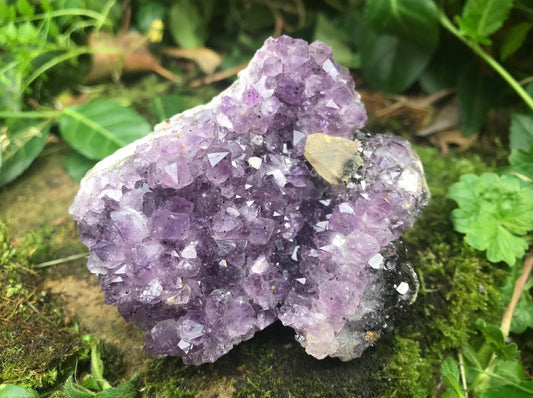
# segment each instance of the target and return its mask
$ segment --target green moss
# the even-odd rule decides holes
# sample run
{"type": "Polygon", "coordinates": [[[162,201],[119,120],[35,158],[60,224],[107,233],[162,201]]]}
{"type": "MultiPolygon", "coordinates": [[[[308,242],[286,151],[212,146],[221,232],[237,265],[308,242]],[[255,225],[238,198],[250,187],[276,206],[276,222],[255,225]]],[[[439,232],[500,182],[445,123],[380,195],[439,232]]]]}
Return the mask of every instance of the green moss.
{"type": "Polygon", "coordinates": [[[0,350],[2,357],[0,364],[0,382],[11,383],[36,389],[45,389],[51,387],[73,368],[75,357],[81,346],[78,335],[65,326],[62,315],[49,299],[47,294],[38,287],[39,274],[32,269],[33,258],[51,253],[50,243],[53,239],[53,229],[46,229],[31,233],[20,239],[10,237],[5,224],[0,222],[0,296],[5,297],[0,304],[0,317],[2,324],[0,331],[0,350]]]}
{"type": "Polygon", "coordinates": [[[484,164],[477,155],[467,159],[456,155],[440,156],[432,148],[416,148],[423,162],[432,197],[429,205],[423,216],[413,229],[403,236],[410,250],[410,257],[419,277],[421,285],[417,301],[411,308],[411,319],[395,331],[393,342],[393,352],[382,374],[397,380],[383,396],[402,397],[409,393],[416,397],[430,396],[433,388],[438,384],[440,364],[450,351],[463,345],[476,330],[474,324],[479,317],[491,322],[498,322],[502,312],[499,288],[507,270],[488,262],[483,253],[474,250],[465,243],[462,235],[455,232],[448,216],[456,205],[444,197],[448,189],[463,173],[479,173],[493,168],[484,164]]]}
{"type": "Polygon", "coordinates": [[[294,334],[290,328],[284,328],[279,322],[275,324],[256,334],[253,339],[242,343],[212,364],[197,366],[184,366],[179,358],[168,358],[156,363],[143,376],[145,387],[143,391],[150,397],[171,397],[191,389],[214,395],[222,393],[230,394],[234,397],[290,397],[294,398],[323,397],[376,397],[383,388],[383,380],[374,377],[383,366],[383,358],[373,358],[371,352],[366,352],[362,360],[343,363],[337,359],[327,358],[323,360],[318,360],[308,355],[294,339],[294,334]]]}
{"type": "Polygon", "coordinates": [[[144,386],[141,391],[151,397],[164,398],[171,398],[194,397],[196,393],[195,389],[185,386],[185,378],[190,375],[189,367],[183,365],[174,358],[166,358],[154,361],[142,375],[144,386]]]}
{"type": "Polygon", "coordinates": [[[386,396],[395,397],[411,396],[416,397],[425,397],[427,391],[431,386],[432,381],[424,378],[430,370],[427,362],[423,360],[420,345],[417,340],[418,335],[414,334],[408,337],[403,337],[398,334],[394,334],[392,341],[394,352],[390,361],[383,372],[383,377],[389,379],[391,382],[386,396]]]}

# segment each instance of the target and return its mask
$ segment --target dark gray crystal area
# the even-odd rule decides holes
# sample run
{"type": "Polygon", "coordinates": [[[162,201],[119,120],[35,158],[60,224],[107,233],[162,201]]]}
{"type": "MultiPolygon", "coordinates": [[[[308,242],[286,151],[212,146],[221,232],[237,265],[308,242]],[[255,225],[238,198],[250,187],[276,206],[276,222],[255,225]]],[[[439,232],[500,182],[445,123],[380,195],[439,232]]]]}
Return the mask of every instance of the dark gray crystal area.
{"type": "Polygon", "coordinates": [[[214,361],[240,342],[279,319],[296,331],[296,339],[315,357],[335,356],[347,361],[358,356],[384,332],[392,327],[391,314],[412,300],[416,290],[416,276],[402,257],[399,236],[412,226],[427,204],[429,196],[420,162],[407,141],[394,135],[372,135],[362,131],[367,116],[348,71],[333,60],[331,48],[320,42],[309,43],[284,36],[277,39],[268,39],[233,85],[209,103],[175,116],[159,125],[151,135],[120,150],[97,165],[83,180],[71,211],[79,227],[82,242],[90,249],[88,268],[99,277],[108,303],[116,305],[124,318],[146,331],[145,347],[150,353],[181,356],[188,365],[214,361]],[[305,158],[307,136],[318,133],[358,141],[357,163],[346,162],[342,183],[330,184],[305,158]]]}

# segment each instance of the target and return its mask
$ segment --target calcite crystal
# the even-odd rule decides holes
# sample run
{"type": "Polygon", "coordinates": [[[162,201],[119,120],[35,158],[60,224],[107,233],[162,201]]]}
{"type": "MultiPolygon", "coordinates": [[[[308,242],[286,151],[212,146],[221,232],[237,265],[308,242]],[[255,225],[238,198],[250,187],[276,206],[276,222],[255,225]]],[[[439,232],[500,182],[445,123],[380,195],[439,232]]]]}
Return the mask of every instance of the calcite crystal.
{"type": "Polygon", "coordinates": [[[149,353],[181,356],[187,365],[214,361],[240,342],[279,319],[285,325],[294,328],[298,340],[308,353],[318,358],[330,356],[348,360],[358,356],[392,325],[392,315],[412,300],[416,290],[416,276],[402,257],[400,235],[412,226],[427,204],[429,195],[420,161],[406,140],[392,135],[372,135],[361,130],[366,122],[366,114],[348,71],[333,60],[331,48],[320,41],[309,43],[284,36],[267,40],[235,83],[208,104],[186,111],[158,125],[152,134],[124,148],[97,164],[83,180],[71,211],[79,227],[81,238],[90,251],[88,269],[99,276],[108,304],[116,304],[123,317],[146,332],[145,347],[149,353]]]}

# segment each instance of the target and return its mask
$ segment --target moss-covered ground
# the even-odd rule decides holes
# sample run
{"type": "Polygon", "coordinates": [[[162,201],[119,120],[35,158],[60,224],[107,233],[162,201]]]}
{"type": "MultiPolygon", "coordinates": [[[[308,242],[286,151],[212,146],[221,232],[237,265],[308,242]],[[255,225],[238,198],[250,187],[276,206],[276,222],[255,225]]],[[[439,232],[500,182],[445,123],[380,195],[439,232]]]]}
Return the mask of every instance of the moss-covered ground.
{"type": "Polygon", "coordinates": [[[51,389],[73,371],[76,359],[82,348],[79,335],[72,326],[71,321],[64,318],[60,309],[51,301],[48,293],[40,288],[39,280],[41,275],[31,267],[40,258],[53,256],[52,246],[55,239],[65,227],[55,230],[47,228],[32,232],[21,238],[15,238],[8,235],[6,223],[0,223],[0,294],[2,299],[0,303],[0,318],[1,322],[0,333],[0,380],[5,383],[12,383],[45,391],[51,389]]]}
{"type": "MultiPolygon", "coordinates": [[[[384,337],[359,359],[344,363],[335,359],[317,360],[307,355],[294,340],[292,331],[275,324],[235,348],[228,354],[214,363],[195,367],[184,366],[177,358],[146,358],[139,370],[139,396],[154,397],[426,397],[439,393],[439,369],[441,362],[475,332],[474,322],[479,318],[498,323],[502,309],[498,287],[502,280],[505,268],[487,262],[483,255],[466,246],[461,235],[455,232],[448,217],[455,204],[444,197],[448,187],[466,172],[479,173],[495,167],[473,154],[439,155],[435,148],[417,147],[425,167],[432,196],[430,204],[423,217],[405,237],[411,261],[419,276],[421,285],[416,303],[412,305],[394,332],[384,337]]],[[[89,364],[82,357],[87,354],[81,339],[85,326],[77,330],[76,314],[67,317],[60,297],[54,297],[43,288],[45,280],[55,277],[53,267],[35,268],[35,264],[84,252],[73,224],[67,217],[58,222],[42,215],[42,228],[31,226],[31,231],[22,233],[25,225],[12,216],[0,226],[0,382],[14,383],[37,389],[42,393],[60,391],[65,378],[74,372],[78,360],[78,374],[89,364]]],[[[126,366],[131,351],[115,340],[106,338],[103,326],[95,323],[89,331],[104,343],[105,376],[112,384],[127,380],[131,375],[126,366]]],[[[20,181],[1,190],[2,215],[25,213],[26,200],[6,204],[5,199],[15,197],[20,181]]],[[[70,266],[61,265],[55,270],[64,274],[75,272],[79,278],[95,278],[86,271],[80,271],[81,262],[70,266]]],[[[54,207],[54,199],[43,192],[37,206],[54,207]]],[[[518,340],[523,351],[523,358],[531,358],[532,349],[526,341],[518,340]]],[[[67,216],[65,204],[60,210],[50,211],[67,216]]],[[[130,333],[131,326],[126,326],[120,333],[130,333]]],[[[75,182],[66,188],[76,192],[75,182]]],[[[142,345],[142,337],[136,344],[142,345]]]]}

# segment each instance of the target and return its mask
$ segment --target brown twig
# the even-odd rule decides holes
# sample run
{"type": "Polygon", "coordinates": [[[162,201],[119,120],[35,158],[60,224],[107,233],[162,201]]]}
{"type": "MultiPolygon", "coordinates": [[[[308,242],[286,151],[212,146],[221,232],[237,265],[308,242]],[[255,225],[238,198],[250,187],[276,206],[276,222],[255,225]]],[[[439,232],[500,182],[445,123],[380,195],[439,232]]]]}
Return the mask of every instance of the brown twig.
{"type": "Polygon", "coordinates": [[[277,8],[285,12],[292,14],[298,15],[301,11],[296,7],[291,6],[290,4],[279,2],[268,0],[253,0],[254,2],[262,4],[268,7],[272,6],[277,8]]]}
{"type": "Polygon", "coordinates": [[[122,4],[123,16],[122,23],[119,31],[122,35],[123,34],[127,33],[129,29],[131,20],[131,5],[129,0],[127,0],[122,4]]]}
{"type": "Polygon", "coordinates": [[[524,86],[529,83],[533,82],[533,76],[529,76],[519,81],[519,84],[523,86],[524,86]]]}
{"type": "Polygon", "coordinates": [[[415,109],[425,109],[437,102],[443,98],[448,96],[455,91],[452,89],[443,89],[431,95],[421,98],[411,98],[404,96],[390,96],[395,102],[385,108],[377,110],[375,113],[377,117],[383,117],[387,116],[398,109],[403,107],[408,106],[415,109]]]}
{"type": "Polygon", "coordinates": [[[530,274],[533,268],[533,251],[526,257],[522,271],[522,273],[515,283],[514,288],[511,299],[506,308],[502,320],[501,325],[501,329],[505,340],[509,333],[513,315],[522,293],[524,285],[525,285],[530,274]]]}
{"type": "Polygon", "coordinates": [[[156,64],[152,66],[152,70],[157,73],[161,76],[173,82],[181,82],[181,78],[162,66],[156,64]]]}
{"type": "Polygon", "coordinates": [[[306,17],[306,12],[305,7],[302,0],[295,0],[295,3],[298,14],[298,26],[300,27],[304,25],[306,17]]]}
{"type": "Polygon", "coordinates": [[[274,17],[275,23],[274,30],[272,36],[275,38],[280,37],[283,32],[284,24],[285,26],[284,20],[281,14],[277,8],[271,5],[269,5],[270,10],[274,17]]]}
{"type": "Polygon", "coordinates": [[[26,297],[22,297],[20,298],[19,298],[13,307],[14,309],[12,312],[6,319],[8,322],[16,313],[16,311],[20,305],[24,302],[25,298],[26,297]]]}
{"type": "Polygon", "coordinates": [[[459,352],[458,355],[460,373],[462,385],[465,392],[464,394],[464,398],[468,398],[468,396],[466,378],[464,363],[463,356],[461,352],[459,352]]]}
{"type": "Polygon", "coordinates": [[[240,71],[247,67],[248,62],[222,71],[199,79],[192,80],[189,84],[190,87],[198,87],[220,81],[230,77],[236,74],[240,71]]]}

